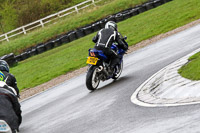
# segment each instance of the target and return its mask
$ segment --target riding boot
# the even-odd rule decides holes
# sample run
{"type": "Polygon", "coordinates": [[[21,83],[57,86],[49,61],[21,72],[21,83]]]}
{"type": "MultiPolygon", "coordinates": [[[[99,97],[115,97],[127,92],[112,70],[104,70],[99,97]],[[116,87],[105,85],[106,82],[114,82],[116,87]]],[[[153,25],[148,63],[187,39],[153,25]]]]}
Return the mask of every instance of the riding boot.
{"type": "Polygon", "coordinates": [[[108,71],[109,75],[112,75],[114,71],[114,67],[112,66],[108,68],[108,71]]]}

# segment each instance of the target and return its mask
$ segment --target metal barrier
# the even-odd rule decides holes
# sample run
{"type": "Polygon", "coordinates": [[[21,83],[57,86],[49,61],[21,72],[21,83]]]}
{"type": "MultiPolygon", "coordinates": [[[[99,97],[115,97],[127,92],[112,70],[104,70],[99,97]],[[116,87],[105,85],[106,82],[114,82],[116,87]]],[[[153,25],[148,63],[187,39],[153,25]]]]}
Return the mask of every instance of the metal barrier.
{"type": "Polygon", "coordinates": [[[6,41],[4,40],[9,41],[9,38],[11,38],[21,34],[27,34],[27,32],[34,29],[38,27],[44,27],[44,25],[52,21],[53,20],[64,17],[65,16],[69,15],[73,13],[79,13],[79,9],[80,10],[90,6],[91,5],[97,6],[94,4],[98,2],[102,0],[89,0],[85,1],[72,7],[68,8],[58,12],[58,13],[53,14],[41,19],[29,24],[23,26],[13,30],[4,34],[0,35],[0,42],[4,41],[6,41]]]}

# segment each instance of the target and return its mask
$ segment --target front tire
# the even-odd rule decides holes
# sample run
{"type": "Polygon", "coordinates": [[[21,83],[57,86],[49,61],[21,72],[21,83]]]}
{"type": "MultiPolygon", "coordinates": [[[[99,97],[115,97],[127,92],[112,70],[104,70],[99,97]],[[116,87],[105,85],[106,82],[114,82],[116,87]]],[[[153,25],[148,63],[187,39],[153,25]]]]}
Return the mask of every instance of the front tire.
{"type": "Polygon", "coordinates": [[[98,71],[98,66],[91,66],[88,71],[86,77],[86,85],[88,89],[88,90],[93,91],[96,89],[97,89],[98,86],[100,82],[100,79],[98,77],[98,73],[97,69],[98,71]]]}

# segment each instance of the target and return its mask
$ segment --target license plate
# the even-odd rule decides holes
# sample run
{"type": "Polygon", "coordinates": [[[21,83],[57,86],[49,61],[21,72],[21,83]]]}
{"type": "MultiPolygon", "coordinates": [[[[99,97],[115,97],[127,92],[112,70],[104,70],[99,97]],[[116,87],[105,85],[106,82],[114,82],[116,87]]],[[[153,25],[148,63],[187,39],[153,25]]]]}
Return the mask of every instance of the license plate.
{"type": "Polygon", "coordinates": [[[97,64],[98,58],[94,57],[88,57],[86,64],[87,62],[87,64],[96,65],[97,64]]]}

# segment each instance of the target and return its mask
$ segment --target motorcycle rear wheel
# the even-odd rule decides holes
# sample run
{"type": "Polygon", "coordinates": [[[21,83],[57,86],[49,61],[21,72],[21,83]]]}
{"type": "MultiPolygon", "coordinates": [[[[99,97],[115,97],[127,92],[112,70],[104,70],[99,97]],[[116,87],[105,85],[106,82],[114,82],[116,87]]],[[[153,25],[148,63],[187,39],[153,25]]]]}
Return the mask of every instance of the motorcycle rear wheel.
{"type": "Polygon", "coordinates": [[[97,73],[98,73],[97,69],[98,71],[98,66],[91,66],[88,71],[86,77],[86,85],[88,89],[88,90],[92,91],[96,90],[100,82],[100,78],[99,80],[97,73]]]}

